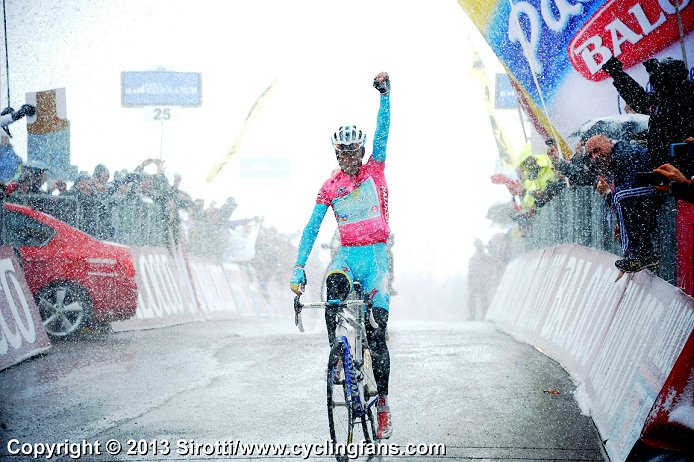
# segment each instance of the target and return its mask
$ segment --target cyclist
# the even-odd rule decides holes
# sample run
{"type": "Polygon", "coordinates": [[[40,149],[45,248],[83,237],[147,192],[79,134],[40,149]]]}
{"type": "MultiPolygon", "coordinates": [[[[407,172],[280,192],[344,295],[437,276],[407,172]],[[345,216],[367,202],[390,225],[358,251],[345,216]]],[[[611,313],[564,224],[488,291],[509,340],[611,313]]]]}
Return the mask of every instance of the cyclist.
{"type": "MultiPolygon", "coordinates": [[[[307,281],[304,268],[328,208],[332,206],[340,234],[340,248],[329,269],[326,282],[328,300],[345,300],[351,290],[354,279],[360,281],[365,293],[373,294],[373,313],[378,326],[377,330],[366,323],[367,338],[372,355],[374,374],[378,391],[377,405],[378,421],[377,439],[388,439],[392,433],[391,416],[387,398],[390,369],[390,359],[385,336],[389,312],[387,241],[390,233],[388,222],[388,190],[384,173],[386,150],[390,121],[390,81],[387,72],[381,72],[374,78],[373,85],[381,94],[372,154],[366,163],[361,164],[365,153],[366,133],[354,125],[343,125],[332,135],[332,142],[340,169],[334,172],[320,189],[313,212],[304,230],[299,247],[296,265],[290,280],[290,287],[298,296],[303,292],[307,281]]],[[[326,324],[330,346],[334,344],[336,323],[335,314],[326,309],[326,324]]]]}

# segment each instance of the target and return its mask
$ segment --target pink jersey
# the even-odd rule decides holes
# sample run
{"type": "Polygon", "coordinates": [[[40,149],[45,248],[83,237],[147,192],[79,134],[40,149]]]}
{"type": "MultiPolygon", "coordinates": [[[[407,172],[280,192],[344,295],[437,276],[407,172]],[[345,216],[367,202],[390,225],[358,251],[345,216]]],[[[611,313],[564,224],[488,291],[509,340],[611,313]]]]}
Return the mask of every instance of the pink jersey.
{"type": "Polygon", "coordinates": [[[337,222],[342,246],[359,246],[386,242],[389,235],[388,217],[388,189],[384,172],[385,163],[377,161],[371,156],[366,164],[362,165],[357,176],[354,180],[340,170],[326,181],[319,191],[316,203],[332,206],[337,222]]]}

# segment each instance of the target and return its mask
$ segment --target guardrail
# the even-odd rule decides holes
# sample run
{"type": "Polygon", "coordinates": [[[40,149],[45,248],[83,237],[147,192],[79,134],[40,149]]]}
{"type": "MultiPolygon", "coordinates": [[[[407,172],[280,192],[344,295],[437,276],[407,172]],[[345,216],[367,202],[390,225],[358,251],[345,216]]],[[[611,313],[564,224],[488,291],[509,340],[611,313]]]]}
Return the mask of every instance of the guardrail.
{"type": "Polygon", "coordinates": [[[143,246],[162,247],[168,244],[167,228],[161,208],[151,200],[137,195],[126,196],[118,199],[95,200],[87,202],[80,201],[76,195],[62,196],[52,196],[44,194],[13,194],[6,199],[10,202],[30,206],[35,209],[53,216],[62,221],[95,237],[131,246],[143,246]]]}
{"type": "MultiPolygon", "coordinates": [[[[541,208],[534,218],[526,235],[513,250],[516,256],[532,250],[562,244],[576,244],[608,252],[617,255],[622,255],[620,245],[614,236],[615,220],[603,198],[590,187],[578,187],[574,188],[566,188],[541,208]]],[[[656,274],[671,284],[676,285],[677,273],[677,239],[676,224],[677,212],[676,201],[670,196],[666,196],[657,212],[658,220],[655,248],[659,253],[661,262],[656,274]]]]}
{"type": "Polygon", "coordinates": [[[529,252],[515,259],[508,265],[486,319],[518,340],[532,345],[560,363],[570,374],[578,386],[574,394],[581,407],[593,418],[612,462],[624,462],[638,439],[652,430],[650,437],[661,441],[666,447],[675,448],[680,439],[692,442],[692,428],[683,425],[674,416],[690,413],[692,380],[691,375],[691,337],[694,330],[694,300],[648,272],[632,273],[615,282],[614,255],[575,245],[559,245],[529,252]],[[671,381],[670,388],[663,388],[667,380],[671,381]]]}

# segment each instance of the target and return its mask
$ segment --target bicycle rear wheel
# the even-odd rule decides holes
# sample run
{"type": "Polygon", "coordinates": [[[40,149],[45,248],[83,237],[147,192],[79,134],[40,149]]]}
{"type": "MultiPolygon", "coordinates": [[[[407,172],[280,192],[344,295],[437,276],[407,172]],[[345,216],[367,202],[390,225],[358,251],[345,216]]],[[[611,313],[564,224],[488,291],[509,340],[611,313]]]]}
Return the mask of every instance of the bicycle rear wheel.
{"type": "MultiPolygon", "coordinates": [[[[354,410],[352,405],[353,399],[348,381],[348,376],[351,382],[348,365],[345,361],[345,344],[338,339],[330,352],[326,376],[327,390],[327,407],[330,436],[333,443],[344,445],[352,443],[353,439],[353,430],[355,422],[354,410]]],[[[338,456],[338,460],[347,460],[346,456],[342,459],[338,456]]]]}

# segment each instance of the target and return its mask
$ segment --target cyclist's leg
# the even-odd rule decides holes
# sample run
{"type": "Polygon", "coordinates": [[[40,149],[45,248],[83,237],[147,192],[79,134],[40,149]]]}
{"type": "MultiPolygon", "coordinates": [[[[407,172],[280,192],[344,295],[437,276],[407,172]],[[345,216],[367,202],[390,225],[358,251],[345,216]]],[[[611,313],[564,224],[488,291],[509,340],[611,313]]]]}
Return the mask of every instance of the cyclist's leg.
{"type": "Polygon", "coordinates": [[[366,326],[367,340],[371,351],[373,370],[379,396],[376,404],[379,422],[377,436],[378,440],[388,438],[392,435],[392,428],[389,408],[387,399],[390,370],[390,358],[386,338],[386,332],[389,314],[390,295],[388,291],[388,280],[389,276],[386,244],[373,244],[375,245],[361,247],[355,252],[354,259],[349,261],[354,272],[354,279],[362,281],[364,292],[373,294],[373,312],[378,328],[373,328],[367,321],[366,326]]]}
{"type": "Polygon", "coordinates": [[[375,245],[361,247],[358,255],[354,255],[356,261],[349,261],[354,270],[354,277],[362,282],[364,293],[373,293],[373,313],[379,328],[373,329],[367,321],[366,326],[367,338],[372,355],[374,374],[377,384],[379,395],[383,396],[387,395],[390,369],[390,359],[386,339],[386,331],[388,319],[390,298],[388,290],[388,283],[389,277],[386,244],[373,244],[375,245]]]}
{"type": "Polygon", "coordinates": [[[386,340],[386,330],[388,321],[389,311],[379,307],[374,307],[373,312],[375,320],[379,327],[375,329],[367,322],[366,327],[367,338],[372,358],[374,376],[376,383],[379,396],[387,396],[390,371],[390,358],[386,340]]]}
{"type": "MultiPolygon", "coordinates": [[[[352,285],[352,274],[347,262],[347,256],[342,247],[327,270],[326,287],[327,300],[345,300],[351,289],[352,285]]],[[[335,340],[336,319],[335,314],[328,305],[325,311],[325,319],[329,342],[332,348],[335,340]]]]}

